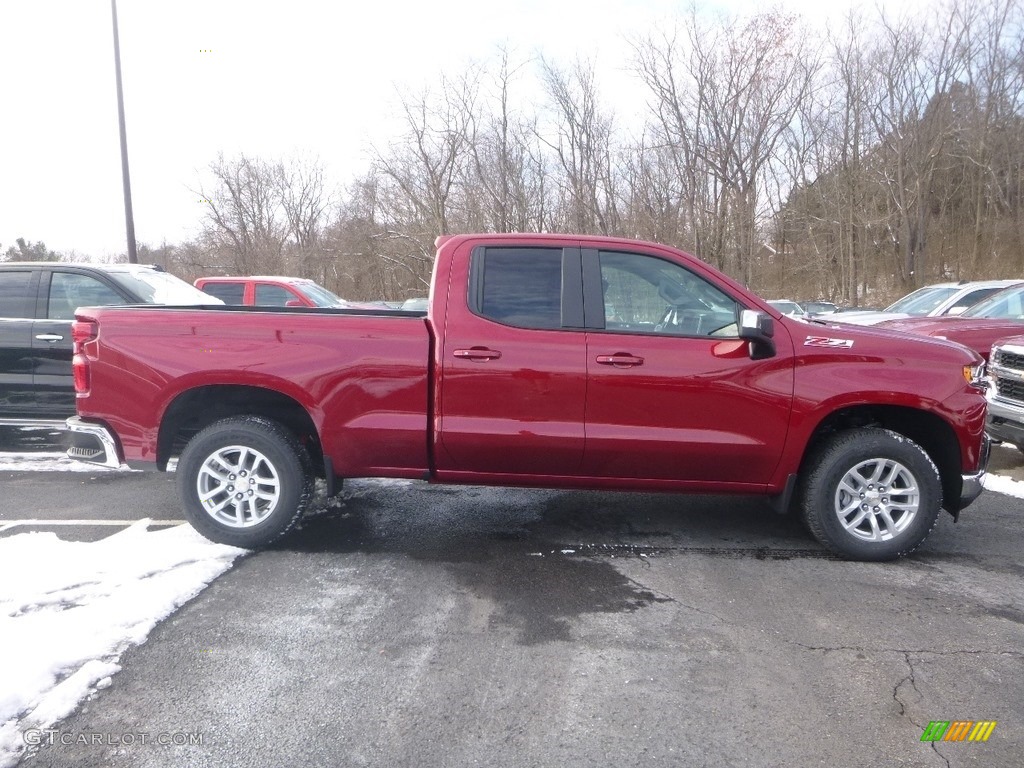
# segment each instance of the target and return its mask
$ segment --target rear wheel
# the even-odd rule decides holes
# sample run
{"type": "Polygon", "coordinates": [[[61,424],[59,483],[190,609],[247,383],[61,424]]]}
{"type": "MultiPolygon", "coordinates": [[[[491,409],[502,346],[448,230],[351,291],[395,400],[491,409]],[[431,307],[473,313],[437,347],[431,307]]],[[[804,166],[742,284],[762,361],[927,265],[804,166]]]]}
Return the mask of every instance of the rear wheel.
{"type": "Polygon", "coordinates": [[[819,541],[834,552],[856,560],[874,561],[895,559],[914,551],[935,527],[942,502],[941,480],[935,464],[919,445],[898,433],[876,428],[848,431],[834,435],[821,444],[809,460],[802,487],[801,512],[807,527],[819,541]]]}
{"type": "Polygon", "coordinates": [[[212,541],[251,549],[266,546],[287,532],[297,523],[312,493],[313,481],[308,456],[292,433],[278,423],[259,417],[230,417],[214,423],[195,435],[182,452],[176,471],[178,491],[188,520],[197,531],[212,541]]]}

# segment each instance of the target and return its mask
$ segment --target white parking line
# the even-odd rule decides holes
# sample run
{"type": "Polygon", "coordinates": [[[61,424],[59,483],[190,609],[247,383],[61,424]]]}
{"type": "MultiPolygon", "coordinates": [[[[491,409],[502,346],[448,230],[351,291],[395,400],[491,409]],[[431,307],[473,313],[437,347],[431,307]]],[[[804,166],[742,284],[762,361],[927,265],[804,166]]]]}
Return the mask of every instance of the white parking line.
{"type": "MultiPolygon", "coordinates": [[[[135,524],[139,520],[91,520],[87,519],[67,520],[26,519],[7,522],[0,525],[0,533],[13,528],[24,526],[117,526],[126,527],[135,524]]],[[[184,524],[185,520],[160,520],[150,519],[148,524],[158,526],[170,526],[184,524]]]]}

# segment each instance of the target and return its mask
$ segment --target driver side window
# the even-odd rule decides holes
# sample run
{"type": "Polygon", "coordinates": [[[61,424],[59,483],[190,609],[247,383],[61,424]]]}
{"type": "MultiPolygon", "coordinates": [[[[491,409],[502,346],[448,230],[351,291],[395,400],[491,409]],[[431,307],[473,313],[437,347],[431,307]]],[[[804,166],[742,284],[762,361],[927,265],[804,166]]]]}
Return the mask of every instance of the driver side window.
{"type": "Polygon", "coordinates": [[[605,330],[687,336],[738,337],[736,321],[738,305],[732,298],[704,279],[675,263],[652,256],[614,252],[601,252],[599,257],[604,299],[605,330]]]}

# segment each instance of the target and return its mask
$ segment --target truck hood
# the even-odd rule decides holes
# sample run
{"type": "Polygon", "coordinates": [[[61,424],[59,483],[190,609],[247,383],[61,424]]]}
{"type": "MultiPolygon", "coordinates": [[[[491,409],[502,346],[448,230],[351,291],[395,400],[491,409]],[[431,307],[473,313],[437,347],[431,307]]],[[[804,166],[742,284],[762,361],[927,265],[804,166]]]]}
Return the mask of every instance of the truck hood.
{"type": "Polygon", "coordinates": [[[815,351],[828,351],[834,354],[857,356],[872,356],[924,360],[953,365],[971,365],[977,362],[977,356],[960,344],[947,340],[879,326],[863,326],[822,319],[817,322],[793,322],[783,318],[797,348],[802,348],[805,354],[815,351]]]}

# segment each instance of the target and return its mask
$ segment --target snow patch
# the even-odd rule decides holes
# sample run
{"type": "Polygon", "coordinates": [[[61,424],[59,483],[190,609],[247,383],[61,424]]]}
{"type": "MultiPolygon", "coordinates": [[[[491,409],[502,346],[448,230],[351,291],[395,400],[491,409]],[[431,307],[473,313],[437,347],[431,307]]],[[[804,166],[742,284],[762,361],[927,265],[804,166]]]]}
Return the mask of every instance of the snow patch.
{"type": "Polygon", "coordinates": [[[983,485],[986,490],[1020,498],[1024,498],[1024,481],[1017,481],[1009,477],[1000,475],[987,474],[983,480],[983,485]]]}
{"type": "Polygon", "coordinates": [[[24,734],[27,729],[47,727],[69,715],[87,695],[110,684],[110,676],[120,670],[117,659],[128,646],[142,644],[156,624],[194,596],[231,565],[244,550],[210,542],[186,526],[149,532],[149,520],[143,520],[103,540],[91,543],[62,541],[54,533],[25,533],[0,539],[0,634],[5,648],[0,660],[0,768],[16,765],[25,751],[24,734]]]}
{"type": "Polygon", "coordinates": [[[36,452],[28,453],[0,452],[0,471],[52,471],[95,472],[132,471],[107,468],[100,465],[69,459],[63,452],[36,452]]]}

